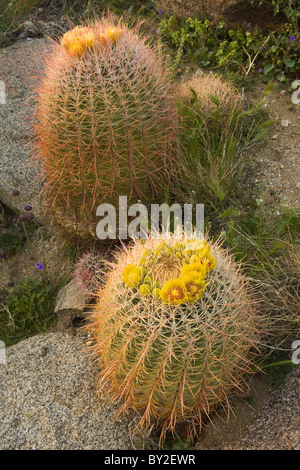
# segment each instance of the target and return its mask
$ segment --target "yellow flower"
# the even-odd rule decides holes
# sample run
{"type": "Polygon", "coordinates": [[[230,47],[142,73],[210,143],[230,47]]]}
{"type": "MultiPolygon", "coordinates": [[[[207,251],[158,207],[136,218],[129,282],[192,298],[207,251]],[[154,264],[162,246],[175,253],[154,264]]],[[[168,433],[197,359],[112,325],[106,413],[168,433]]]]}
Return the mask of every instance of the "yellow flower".
{"type": "Polygon", "coordinates": [[[108,28],[107,28],[104,33],[107,39],[113,42],[116,42],[119,38],[122,33],[122,30],[119,28],[113,26],[108,28]]]}
{"type": "Polygon", "coordinates": [[[181,304],[187,300],[186,297],[187,290],[184,282],[180,279],[171,279],[165,283],[160,291],[160,296],[164,303],[167,303],[173,305],[177,305],[181,304]]]}
{"type": "Polygon", "coordinates": [[[137,287],[141,281],[141,273],[139,268],[132,264],[129,264],[129,265],[125,267],[122,273],[122,279],[126,286],[132,288],[137,287]]]}
{"type": "Polygon", "coordinates": [[[142,284],[139,288],[139,291],[142,296],[148,296],[151,292],[151,286],[148,284],[144,284],[146,283],[142,284]]]}
{"type": "Polygon", "coordinates": [[[199,277],[198,273],[194,271],[195,272],[188,273],[183,276],[182,279],[185,284],[187,292],[187,297],[189,302],[193,303],[196,300],[201,297],[206,286],[205,281],[204,279],[199,277]]]}
{"type": "Polygon", "coordinates": [[[206,269],[206,263],[197,262],[189,264],[184,264],[181,268],[181,277],[187,274],[194,273],[196,273],[199,278],[204,279],[205,279],[207,270],[206,269]]]}
{"type": "Polygon", "coordinates": [[[79,57],[84,53],[86,49],[92,47],[95,41],[95,36],[92,30],[87,27],[82,27],[78,26],[64,34],[61,40],[61,45],[65,47],[69,51],[71,55],[79,57]]]}
{"type": "Polygon", "coordinates": [[[209,247],[207,250],[207,248],[200,254],[195,254],[190,257],[191,264],[196,264],[194,263],[205,265],[206,267],[206,271],[208,272],[215,268],[216,266],[216,261],[214,257],[212,256],[209,247]]]}
{"type": "Polygon", "coordinates": [[[207,271],[209,271],[213,270],[216,266],[216,262],[215,257],[214,257],[210,255],[204,258],[204,262],[206,263],[206,267],[207,271]]]}

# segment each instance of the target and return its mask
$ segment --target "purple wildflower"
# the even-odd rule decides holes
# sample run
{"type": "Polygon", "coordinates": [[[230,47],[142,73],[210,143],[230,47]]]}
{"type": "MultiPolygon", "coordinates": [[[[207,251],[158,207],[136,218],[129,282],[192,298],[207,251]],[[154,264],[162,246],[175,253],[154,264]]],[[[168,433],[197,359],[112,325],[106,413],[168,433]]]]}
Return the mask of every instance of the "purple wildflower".
{"type": "Polygon", "coordinates": [[[289,40],[291,41],[295,41],[296,37],[295,36],[291,36],[289,40]]]}
{"type": "Polygon", "coordinates": [[[38,269],[42,271],[44,268],[43,264],[42,266],[41,264],[38,269]]]}
{"type": "Polygon", "coordinates": [[[247,25],[248,30],[251,26],[251,23],[249,22],[247,25]]]}
{"type": "Polygon", "coordinates": [[[25,214],[25,216],[24,216],[26,220],[32,220],[34,218],[34,214],[32,213],[27,213],[29,214],[25,214]]]}
{"type": "Polygon", "coordinates": [[[18,196],[20,193],[20,189],[16,188],[12,189],[11,192],[12,196],[18,196]]]}
{"type": "Polygon", "coordinates": [[[1,249],[0,254],[0,259],[2,259],[6,257],[6,255],[5,251],[1,249]]]}
{"type": "Polygon", "coordinates": [[[12,288],[15,284],[14,281],[11,280],[11,281],[6,284],[6,286],[10,288],[11,286],[12,288]]]}
{"type": "Polygon", "coordinates": [[[36,266],[37,269],[38,267],[38,270],[41,265],[38,261],[35,266],[36,266]]]}
{"type": "Polygon", "coordinates": [[[156,32],[156,30],[154,28],[153,31],[154,35],[156,32]]]}
{"type": "Polygon", "coordinates": [[[32,209],[32,205],[31,204],[27,204],[24,206],[24,210],[29,211],[32,209]]]}
{"type": "Polygon", "coordinates": [[[261,50],[266,50],[266,46],[265,46],[261,48],[263,49],[261,50]]]}
{"type": "Polygon", "coordinates": [[[159,12],[161,15],[163,13],[163,9],[160,9],[159,12]]]}
{"type": "Polygon", "coordinates": [[[261,69],[260,67],[258,70],[259,73],[262,73],[263,71],[262,67],[261,69]]]}

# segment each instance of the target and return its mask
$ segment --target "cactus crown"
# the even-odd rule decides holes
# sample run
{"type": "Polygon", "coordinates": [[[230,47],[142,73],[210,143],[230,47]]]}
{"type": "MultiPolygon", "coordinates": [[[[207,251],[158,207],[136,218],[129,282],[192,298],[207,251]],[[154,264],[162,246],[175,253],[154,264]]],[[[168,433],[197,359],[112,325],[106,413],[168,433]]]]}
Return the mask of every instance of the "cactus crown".
{"type": "Polygon", "coordinates": [[[247,284],[240,270],[218,244],[211,244],[206,240],[194,243],[187,240],[177,241],[173,238],[169,240],[158,240],[136,241],[132,248],[120,253],[104,287],[99,292],[99,300],[90,316],[92,320],[88,327],[94,342],[93,350],[101,368],[100,377],[101,388],[108,386],[114,398],[123,402],[119,412],[132,408],[140,413],[139,427],[148,430],[153,428],[158,429],[162,440],[168,431],[176,433],[184,422],[192,433],[197,423],[201,426],[205,417],[210,417],[211,411],[220,405],[229,406],[229,394],[243,389],[243,376],[252,368],[252,352],[258,341],[256,315],[253,308],[253,300],[247,288],[247,284]]]}

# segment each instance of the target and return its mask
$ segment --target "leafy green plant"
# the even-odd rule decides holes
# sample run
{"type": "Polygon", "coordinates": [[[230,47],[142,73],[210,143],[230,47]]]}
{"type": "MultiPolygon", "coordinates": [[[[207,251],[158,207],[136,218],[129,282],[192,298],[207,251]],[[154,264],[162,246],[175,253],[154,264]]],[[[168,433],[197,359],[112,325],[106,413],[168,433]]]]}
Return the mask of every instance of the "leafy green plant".
{"type": "Polygon", "coordinates": [[[14,344],[23,339],[36,333],[47,330],[55,322],[54,307],[55,297],[57,290],[54,283],[41,279],[36,280],[31,278],[26,278],[16,283],[16,285],[0,291],[0,338],[4,341],[7,346],[14,344]]]}
{"type": "MultiPolygon", "coordinates": [[[[274,13],[275,17],[278,13],[284,13],[288,21],[297,27],[300,16],[300,1],[298,0],[272,0],[272,4],[274,9],[274,13]]],[[[265,0],[261,0],[259,5],[262,5],[267,2],[265,0]]]]}
{"type": "Polygon", "coordinates": [[[199,20],[195,18],[177,19],[172,16],[164,19],[160,22],[160,31],[163,39],[174,53],[177,66],[181,60],[190,61],[202,67],[220,71],[231,70],[246,77],[253,75],[265,81],[276,80],[286,84],[296,77],[300,67],[300,56],[299,52],[300,36],[299,28],[294,24],[287,23],[277,30],[265,33],[256,28],[249,27],[249,29],[238,28],[234,29],[222,20],[216,24],[207,20],[199,20]],[[177,56],[180,50],[180,57],[177,56]]]}
{"type": "Polygon", "coordinates": [[[298,245],[300,242],[300,208],[293,209],[275,204],[271,205],[264,202],[263,197],[256,199],[256,205],[251,206],[243,213],[240,211],[234,211],[227,219],[223,234],[226,242],[234,252],[237,259],[244,262],[251,271],[251,275],[254,277],[259,274],[264,273],[267,265],[271,262],[273,264],[275,257],[281,257],[285,252],[289,245],[298,245]]]}
{"type": "MultiPolygon", "coordinates": [[[[5,226],[0,232],[0,248],[5,252],[8,257],[14,254],[18,251],[22,249],[27,239],[26,234],[23,228],[20,224],[16,223],[12,223],[9,228],[5,226]]],[[[38,225],[31,221],[26,221],[24,222],[27,232],[27,236],[31,237],[38,225]]]]}
{"type": "Polygon", "coordinates": [[[285,351],[279,349],[275,350],[264,359],[260,365],[261,370],[265,372],[264,376],[268,384],[271,384],[272,388],[276,391],[285,381],[286,375],[293,370],[295,366],[290,359],[291,355],[291,350],[285,351]]]}

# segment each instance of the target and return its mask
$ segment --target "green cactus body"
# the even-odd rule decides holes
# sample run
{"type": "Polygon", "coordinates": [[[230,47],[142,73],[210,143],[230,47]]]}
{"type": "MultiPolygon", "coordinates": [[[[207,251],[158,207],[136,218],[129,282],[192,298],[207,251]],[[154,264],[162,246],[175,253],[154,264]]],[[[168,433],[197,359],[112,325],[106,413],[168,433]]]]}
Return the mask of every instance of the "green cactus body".
{"type": "Polygon", "coordinates": [[[229,395],[243,390],[244,376],[252,368],[252,354],[259,341],[257,317],[253,309],[253,298],[249,294],[244,277],[232,260],[217,244],[210,246],[207,242],[194,250],[187,250],[186,241],[148,239],[145,243],[137,241],[132,249],[120,254],[114,267],[109,274],[106,286],[99,291],[99,300],[93,311],[89,329],[94,341],[94,352],[101,368],[101,383],[103,387],[109,386],[113,396],[123,402],[119,412],[132,408],[139,412],[141,429],[157,428],[163,440],[167,431],[175,433],[184,422],[192,434],[196,423],[201,424],[217,406],[229,406],[229,395]],[[172,270],[170,264],[176,259],[172,270]],[[151,289],[140,288],[146,285],[151,289]]]}
{"type": "Polygon", "coordinates": [[[168,180],[175,139],[176,105],[174,98],[173,86],[169,80],[167,68],[160,55],[140,37],[137,30],[132,31],[123,25],[113,26],[109,21],[101,20],[84,27],[78,27],[66,34],[60,44],[56,44],[46,61],[45,75],[38,90],[38,103],[36,133],[36,154],[40,161],[45,179],[45,197],[58,223],[71,233],[75,232],[82,237],[95,236],[96,207],[104,202],[116,205],[118,196],[127,196],[129,204],[140,200],[145,203],[160,200],[168,180]]]}

